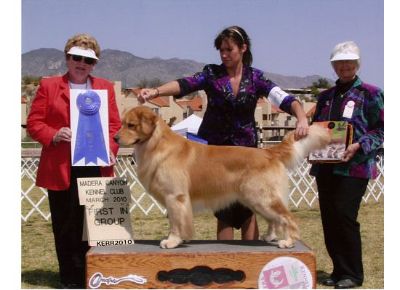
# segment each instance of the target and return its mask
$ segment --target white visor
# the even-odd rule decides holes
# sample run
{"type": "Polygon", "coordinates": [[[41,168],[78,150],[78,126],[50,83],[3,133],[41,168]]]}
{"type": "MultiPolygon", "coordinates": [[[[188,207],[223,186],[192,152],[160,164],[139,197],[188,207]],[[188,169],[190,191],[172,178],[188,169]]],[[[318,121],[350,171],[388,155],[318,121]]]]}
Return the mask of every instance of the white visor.
{"type": "Polygon", "coordinates": [[[360,58],[359,55],[358,55],[354,53],[349,52],[347,53],[339,53],[331,57],[330,61],[333,62],[331,61],[348,60],[358,60],[360,58]]]}
{"type": "Polygon", "coordinates": [[[71,47],[67,54],[76,55],[82,56],[95,59],[98,60],[98,58],[95,53],[92,49],[85,49],[80,47],[74,46],[75,47],[71,47]]]}

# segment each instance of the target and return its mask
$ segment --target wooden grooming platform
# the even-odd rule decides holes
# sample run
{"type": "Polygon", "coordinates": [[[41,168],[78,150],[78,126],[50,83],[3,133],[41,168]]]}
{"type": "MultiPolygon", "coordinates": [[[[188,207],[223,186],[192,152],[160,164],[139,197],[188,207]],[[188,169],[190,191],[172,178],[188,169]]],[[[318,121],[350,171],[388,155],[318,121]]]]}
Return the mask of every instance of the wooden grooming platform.
{"type": "Polygon", "coordinates": [[[227,241],[216,241],[210,240],[192,241],[174,249],[160,249],[158,240],[135,240],[135,245],[100,247],[92,247],[86,255],[87,267],[87,288],[227,288],[281,288],[291,286],[291,288],[316,288],[316,263],[315,256],[311,249],[299,240],[292,249],[280,249],[275,245],[269,244],[263,241],[243,241],[239,240],[227,241]]]}

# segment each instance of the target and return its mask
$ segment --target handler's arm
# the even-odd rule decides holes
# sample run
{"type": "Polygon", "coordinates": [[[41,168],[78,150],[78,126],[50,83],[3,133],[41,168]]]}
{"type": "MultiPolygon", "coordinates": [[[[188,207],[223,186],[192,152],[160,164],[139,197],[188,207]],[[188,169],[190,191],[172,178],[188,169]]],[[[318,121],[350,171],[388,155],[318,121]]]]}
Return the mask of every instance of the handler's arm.
{"type": "Polygon", "coordinates": [[[176,81],[172,81],[155,88],[143,88],[140,92],[138,96],[139,102],[143,103],[152,99],[158,96],[165,96],[176,95],[180,94],[180,87],[178,82],[176,81]]]}
{"type": "Polygon", "coordinates": [[[291,110],[293,114],[297,119],[296,126],[295,135],[295,139],[297,140],[307,136],[309,127],[308,122],[305,111],[304,110],[300,103],[297,100],[292,102],[291,106],[291,110]]]}

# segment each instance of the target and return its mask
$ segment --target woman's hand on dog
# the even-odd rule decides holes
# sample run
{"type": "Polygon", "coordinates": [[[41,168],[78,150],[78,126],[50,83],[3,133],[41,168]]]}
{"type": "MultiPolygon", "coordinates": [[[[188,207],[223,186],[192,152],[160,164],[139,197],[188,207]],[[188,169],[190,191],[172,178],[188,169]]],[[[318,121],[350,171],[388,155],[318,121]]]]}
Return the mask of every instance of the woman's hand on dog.
{"type": "Polygon", "coordinates": [[[308,121],[306,118],[299,118],[296,124],[295,135],[295,140],[299,140],[307,136],[309,128],[308,121]]]}
{"type": "Polygon", "coordinates": [[[151,99],[157,96],[158,96],[159,92],[158,89],[154,88],[144,88],[139,92],[138,99],[141,104],[142,104],[151,99]]]}

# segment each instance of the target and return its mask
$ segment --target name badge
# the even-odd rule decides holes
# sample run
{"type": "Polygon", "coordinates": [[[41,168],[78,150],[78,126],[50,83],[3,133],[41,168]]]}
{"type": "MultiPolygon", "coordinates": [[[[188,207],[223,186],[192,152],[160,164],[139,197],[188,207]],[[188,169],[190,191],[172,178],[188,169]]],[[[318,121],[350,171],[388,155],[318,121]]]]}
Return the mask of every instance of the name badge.
{"type": "Polygon", "coordinates": [[[353,114],[355,102],[351,100],[349,101],[348,101],[346,105],[343,113],[343,117],[346,118],[351,118],[353,114]]]}

